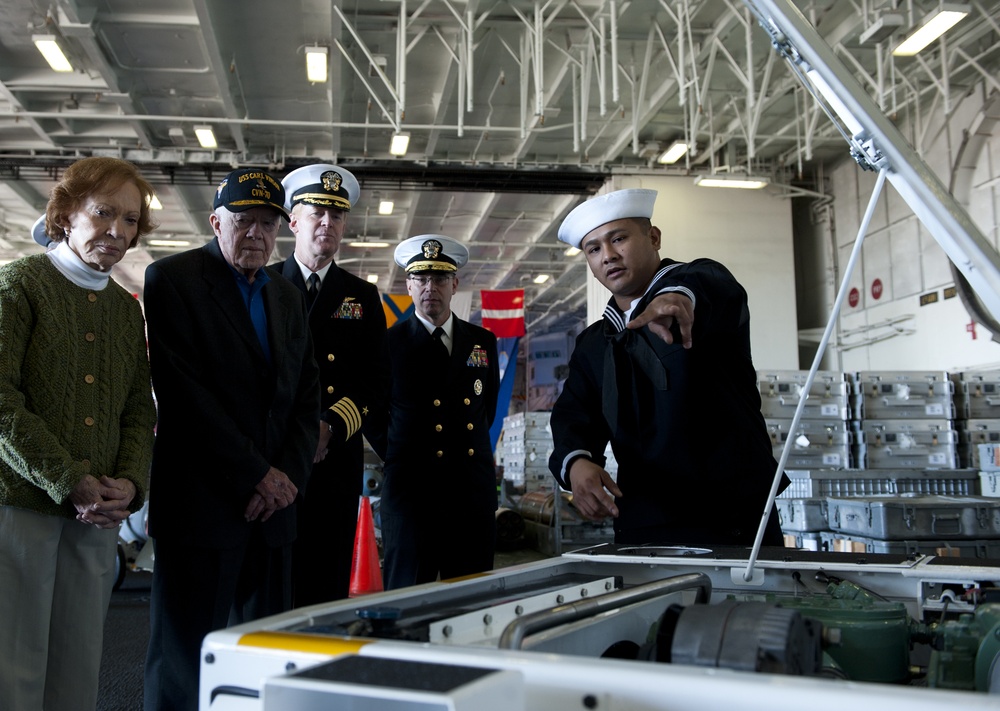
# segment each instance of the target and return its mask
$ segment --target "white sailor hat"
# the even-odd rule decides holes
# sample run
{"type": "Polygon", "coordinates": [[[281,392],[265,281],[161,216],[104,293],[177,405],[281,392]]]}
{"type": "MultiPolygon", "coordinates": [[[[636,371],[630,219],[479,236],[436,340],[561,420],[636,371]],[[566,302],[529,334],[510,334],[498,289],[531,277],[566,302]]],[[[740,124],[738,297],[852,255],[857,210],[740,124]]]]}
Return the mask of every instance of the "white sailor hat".
{"type": "Polygon", "coordinates": [[[409,238],[398,245],[394,253],[395,262],[409,274],[425,272],[455,272],[467,263],[470,253],[465,245],[452,238],[437,234],[426,234],[409,238]]]}
{"type": "Polygon", "coordinates": [[[634,188],[615,191],[587,200],[572,210],[563,221],[558,231],[558,239],[578,249],[584,237],[593,230],[609,222],[626,218],[651,218],[657,193],[655,190],[634,188]]]}
{"type": "Polygon", "coordinates": [[[48,248],[53,241],[46,231],[46,215],[44,214],[36,220],[31,230],[31,234],[34,241],[43,247],[48,248]]]}
{"type": "Polygon", "coordinates": [[[355,176],[344,168],[330,164],[312,164],[292,171],[286,175],[282,181],[286,196],[286,209],[291,210],[296,204],[301,203],[350,211],[360,196],[360,185],[355,176]]]}

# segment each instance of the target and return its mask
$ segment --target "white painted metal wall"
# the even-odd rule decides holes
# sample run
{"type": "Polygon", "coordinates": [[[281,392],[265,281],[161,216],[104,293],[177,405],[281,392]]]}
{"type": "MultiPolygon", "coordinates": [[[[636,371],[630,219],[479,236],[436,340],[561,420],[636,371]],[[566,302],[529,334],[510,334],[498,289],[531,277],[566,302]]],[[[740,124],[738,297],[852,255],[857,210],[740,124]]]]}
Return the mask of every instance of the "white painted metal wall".
{"type": "MultiPolygon", "coordinates": [[[[856,290],[857,302],[845,301],[841,315],[838,347],[832,348],[830,367],[846,370],[921,369],[956,371],[1000,367],[1000,346],[982,324],[973,323],[959,296],[950,296],[955,283],[945,255],[893,188],[887,184],[873,218],[860,262],[848,288],[856,290]]],[[[947,118],[935,102],[928,102],[929,112],[920,117],[904,117],[900,124],[903,133],[947,186],[965,132],[973,126],[988,100],[984,89],[966,96],[947,118]]],[[[875,174],[862,171],[850,160],[833,169],[830,180],[840,265],[845,265],[875,181],[875,174]]],[[[1000,135],[995,133],[986,142],[976,161],[969,196],[955,195],[961,201],[968,200],[968,213],[995,249],[1000,231],[1000,135]]]]}

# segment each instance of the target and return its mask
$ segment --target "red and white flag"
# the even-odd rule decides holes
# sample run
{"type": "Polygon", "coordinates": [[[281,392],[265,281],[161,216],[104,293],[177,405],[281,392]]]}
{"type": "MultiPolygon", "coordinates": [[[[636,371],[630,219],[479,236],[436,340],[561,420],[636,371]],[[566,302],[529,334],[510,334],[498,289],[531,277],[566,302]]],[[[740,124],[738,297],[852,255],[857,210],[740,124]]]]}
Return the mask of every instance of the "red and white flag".
{"type": "Polygon", "coordinates": [[[483,327],[493,332],[498,338],[519,337],[525,335],[524,309],[524,289],[491,291],[481,290],[482,312],[482,321],[483,327]]]}

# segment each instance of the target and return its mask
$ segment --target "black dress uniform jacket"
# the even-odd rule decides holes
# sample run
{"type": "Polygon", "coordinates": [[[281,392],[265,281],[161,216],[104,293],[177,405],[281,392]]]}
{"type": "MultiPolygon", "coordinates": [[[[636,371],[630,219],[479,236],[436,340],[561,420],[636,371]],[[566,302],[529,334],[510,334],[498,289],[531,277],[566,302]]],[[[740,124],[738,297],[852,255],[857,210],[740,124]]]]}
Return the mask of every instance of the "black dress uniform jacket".
{"type": "MultiPolygon", "coordinates": [[[[313,338],[315,357],[320,370],[321,418],[332,428],[327,457],[314,466],[302,506],[293,564],[295,605],[300,606],[348,596],[359,499],[363,489],[364,447],[362,431],[371,415],[385,408],[389,364],[386,346],[386,319],[380,296],[375,286],[340,268],[334,263],[327,272],[318,295],[309,309],[309,323],[313,338]]],[[[301,270],[293,256],[278,265],[283,275],[304,293],[306,289],[301,270]]]]}
{"type": "MultiPolygon", "coordinates": [[[[673,344],[667,344],[647,328],[626,330],[624,316],[611,298],[603,320],[588,327],[577,338],[568,377],[551,415],[554,448],[549,467],[562,484],[568,457],[578,449],[589,453],[588,458],[603,466],[609,440],[618,465],[617,481],[623,494],[616,502],[620,516],[614,521],[617,543],[714,544],[753,544],[777,465],[761,411],[756,372],[751,359],[747,293],[724,266],[706,258],[683,264],[666,258],[631,317],[641,314],[655,296],[665,290],[687,289],[696,297],[691,349],[684,349],[675,327],[673,344]]],[[[771,515],[764,544],[782,545],[776,516],[771,515]]]]}
{"type": "Polygon", "coordinates": [[[499,383],[496,337],[489,331],[454,318],[452,353],[447,355],[416,316],[390,327],[387,334],[391,363],[391,375],[387,435],[372,443],[384,458],[384,485],[380,504],[383,539],[385,544],[384,575],[387,590],[432,581],[437,577],[450,578],[492,569],[495,543],[496,475],[489,431],[496,413],[499,383]]]}
{"type": "Polygon", "coordinates": [[[453,348],[447,363],[441,364],[431,336],[418,318],[411,317],[388,328],[387,338],[391,362],[389,417],[385,446],[384,482],[381,504],[383,508],[412,511],[433,504],[454,502],[469,510],[496,511],[496,472],[489,431],[495,417],[499,386],[499,374],[496,336],[484,329],[454,317],[453,348]]]}

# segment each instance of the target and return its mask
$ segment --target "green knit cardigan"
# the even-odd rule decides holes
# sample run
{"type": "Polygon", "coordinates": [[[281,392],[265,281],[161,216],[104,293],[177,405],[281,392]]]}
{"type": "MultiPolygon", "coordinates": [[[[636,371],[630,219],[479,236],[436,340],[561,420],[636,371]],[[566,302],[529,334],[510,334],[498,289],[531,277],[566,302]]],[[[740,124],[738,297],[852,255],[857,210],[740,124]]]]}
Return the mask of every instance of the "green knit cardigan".
{"type": "Polygon", "coordinates": [[[83,476],[126,478],[135,483],[137,493],[129,508],[134,511],[142,506],[146,493],[156,417],[151,386],[143,316],[138,300],[111,279],[102,291],[78,287],[59,272],[45,254],[32,255],[0,267],[0,504],[57,516],[74,517],[76,512],[67,496],[83,476]]]}

